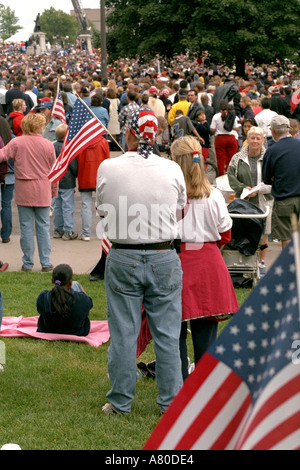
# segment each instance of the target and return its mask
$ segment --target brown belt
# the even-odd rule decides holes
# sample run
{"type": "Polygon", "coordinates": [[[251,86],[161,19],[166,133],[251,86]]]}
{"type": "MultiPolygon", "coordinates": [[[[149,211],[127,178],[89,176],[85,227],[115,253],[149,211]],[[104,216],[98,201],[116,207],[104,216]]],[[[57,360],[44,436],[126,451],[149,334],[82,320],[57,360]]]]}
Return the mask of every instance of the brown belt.
{"type": "Polygon", "coordinates": [[[170,240],[168,241],[155,243],[151,244],[152,243],[146,244],[126,244],[112,243],[112,248],[115,249],[119,249],[140,250],[158,250],[173,249],[174,247],[174,242],[170,240]]]}

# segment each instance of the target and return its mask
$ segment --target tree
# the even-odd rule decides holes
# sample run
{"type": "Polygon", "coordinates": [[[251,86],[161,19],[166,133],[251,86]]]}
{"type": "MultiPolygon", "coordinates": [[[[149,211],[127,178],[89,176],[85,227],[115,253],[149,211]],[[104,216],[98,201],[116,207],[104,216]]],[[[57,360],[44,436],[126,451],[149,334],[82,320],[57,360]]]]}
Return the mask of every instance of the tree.
{"type": "Polygon", "coordinates": [[[252,61],[257,64],[269,64],[286,59],[295,60],[295,53],[299,50],[298,41],[300,26],[300,0],[283,4],[281,0],[191,0],[181,3],[176,0],[150,0],[146,3],[141,0],[107,0],[107,6],[111,8],[111,12],[108,16],[107,22],[109,29],[107,41],[110,58],[125,57],[132,57],[136,55],[145,55],[154,56],[158,54],[170,57],[174,54],[189,51],[196,54],[201,55],[202,51],[208,50],[211,60],[218,64],[223,63],[230,66],[235,65],[237,74],[243,76],[245,71],[245,61],[252,61]]]}
{"type": "Polygon", "coordinates": [[[108,9],[112,8],[107,18],[108,31],[107,38],[107,46],[111,58],[124,57],[133,57],[137,55],[144,56],[153,57],[158,54],[169,57],[176,53],[180,53],[182,49],[181,38],[181,32],[186,23],[186,19],[192,12],[190,4],[194,1],[178,3],[173,0],[150,0],[146,3],[141,0],[116,0],[106,2],[108,9]]]}
{"type": "Polygon", "coordinates": [[[216,63],[221,63],[225,61],[227,65],[236,65],[236,71],[237,75],[243,76],[245,72],[245,61],[252,61],[256,64],[268,64],[275,63],[276,59],[283,60],[287,58],[294,59],[297,48],[300,24],[300,4],[298,0],[284,5],[278,0],[202,0],[198,2],[188,26],[183,32],[182,45],[199,51],[208,50],[212,60],[216,63]]]}
{"type": "Polygon", "coordinates": [[[9,7],[6,7],[2,4],[0,4],[0,36],[3,42],[4,41],[8,39],[15,34],[21,29],[24,29],[20,26],[16,24],[19,20],[20,19],[15,16],[15,12],[9,7]]]}
{"type": "Polygon", "coordinates": [[[41,29],[46,35],[47,40],[52,41],[54,35],[58,40],[65,41],[68,35],[68,41],[66,42],[74,43],[76,37],[79,32],[79,28],[76,17],[69,15],[61,10],[55,10],[52,6],[50,9],[46,10],[41,14],[40,21],[41,25],[41,29]]]}

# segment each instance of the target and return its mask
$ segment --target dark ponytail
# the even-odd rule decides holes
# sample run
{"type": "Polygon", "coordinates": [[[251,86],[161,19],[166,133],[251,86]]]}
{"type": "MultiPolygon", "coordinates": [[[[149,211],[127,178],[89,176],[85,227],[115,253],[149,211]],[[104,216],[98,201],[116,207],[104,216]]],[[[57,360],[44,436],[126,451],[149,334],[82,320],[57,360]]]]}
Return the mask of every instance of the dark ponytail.
{"type": "Polygon", "coordinates": [[[73,273],[72,268],[66,264],[62,264],[57,266],[53,269],[52,278],[52,282],[54,283],[54,287],[52,288],[51,295],[52,306],[54,310],[60,317],[65,318],[70,316],[70,307],[69,300],[70,296],[74,297],[72,293],[63,288],[73,277],[73,273]]]}
{"type": "Polygon", "coordinates": [[[225,121],[228,113],[228,101],[224,99],[221,99],[219,105],[221,116],[222,121],[225,121]]]}

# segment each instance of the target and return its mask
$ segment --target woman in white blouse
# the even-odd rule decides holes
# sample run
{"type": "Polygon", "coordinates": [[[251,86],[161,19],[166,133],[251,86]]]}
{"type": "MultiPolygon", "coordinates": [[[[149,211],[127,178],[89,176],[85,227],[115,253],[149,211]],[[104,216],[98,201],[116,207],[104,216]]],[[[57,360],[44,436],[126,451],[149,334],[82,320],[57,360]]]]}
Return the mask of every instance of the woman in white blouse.
{"type": "Polygon", "coordinates": [[[224,197],[218,189],[211,186],[206,176],[200,144],[194,136],[183,136],[173,142],[171,149],[172,157],[180,166],[184,175],[187,191],[187,203],[183,211],[178,216],[179,220],[179,235],[181,239],[181,251],[180,256],[183,272],[182,307],[182,325],[180,343],[183,379],[188,375],[186,336],[187,336],[187,322],[190,321],[194,352],[195,365],[217,336],[218,322],[229,318],[232,313],[238,311],[238,305],[233,285],[227,268],[220,251],[219,247],[230,241],[232,220],[228,212],[224,197]]]}

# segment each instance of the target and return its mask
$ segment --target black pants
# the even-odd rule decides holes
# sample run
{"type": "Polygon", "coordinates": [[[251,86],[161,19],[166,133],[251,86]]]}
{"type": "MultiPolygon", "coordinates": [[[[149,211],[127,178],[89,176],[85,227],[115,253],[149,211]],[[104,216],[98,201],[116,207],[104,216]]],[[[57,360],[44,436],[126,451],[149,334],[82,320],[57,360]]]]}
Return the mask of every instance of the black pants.
{"type": "MultiPolygon", "coordinates": [[[[206,320],[202,318],[198,318],[190,320],[190,325],[193,344],[194,354],[194,361],[195,365],[217,337],[218,322],[210,320],[206,320]]],[[[180,341],[179,348],[180,346],[180,353],[182,364],[182,369],[183,381],[188,377],[188,375],[187,343],[186,345],[188,321],[184,321],[181,328],[180,341]]]]}

